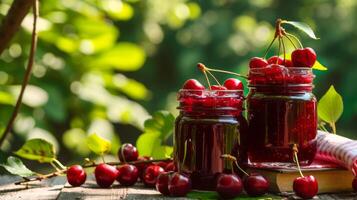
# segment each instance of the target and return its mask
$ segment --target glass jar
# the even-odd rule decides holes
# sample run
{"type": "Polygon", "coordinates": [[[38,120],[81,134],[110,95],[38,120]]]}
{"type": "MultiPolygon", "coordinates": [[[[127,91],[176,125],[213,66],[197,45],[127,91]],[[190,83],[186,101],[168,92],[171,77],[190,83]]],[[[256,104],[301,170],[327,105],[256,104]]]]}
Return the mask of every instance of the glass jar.
{"type": "Polygon", "coordinates": [[[180,90],[178,96],[180,115],[176,118],[174,136],[174,161],[180,172],[190,175],[193,188],[205,190],[214,190],[216,186],[216,179],[219,174],[223,172],[232,170],[232,166],[230,162],[219,157],[224,154],[230,154],[236,157],[241,161],[248,158],[244,154],[244,150],[240,148],[241,138],[242,132],[247,131],[247,123],[242,114],[243,95],[242,91],[232,90],[216,91],[200,90],[180,90]]]}
{"type": "Polygon", "coordinates": [[[312,92],[314,75],[311,68],[284,68],[278,73],[273,73],[268,76],[265,68],[258,68],[250,69],[249,76],[249,85],[250,91],[247,98],[247,108],[248,114],[247,118],[249,126],[248,143],[248,161],[250,165],[257,166],[277,166],[281,165],[285,166],[294,163],[292,146],[297,143],[298,151],[298,157],[300,165],[309,164],[313,161],[316,151],[317,117],[317,100],[312,92]]]}

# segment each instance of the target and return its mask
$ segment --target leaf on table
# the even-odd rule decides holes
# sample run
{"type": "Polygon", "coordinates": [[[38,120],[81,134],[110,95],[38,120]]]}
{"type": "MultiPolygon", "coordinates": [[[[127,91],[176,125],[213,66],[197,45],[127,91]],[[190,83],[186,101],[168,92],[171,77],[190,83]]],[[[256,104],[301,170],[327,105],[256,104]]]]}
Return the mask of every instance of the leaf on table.
{"type": "Polygon", "coordinates": [[[111,149],[111,142],[99,136],[95,133],[93,133],[87,137],[87,144],[89,149],[95,153],[99,155],[102,155],[106,153],[109,153],[111,149]]]}
{"type": "Polygon", "coordinates": [[[8,172],[14,175],[17,175],[22,177],[26,177],[34,175],[35,173],[27,168],[20,159],[12,156],[11,156],[7,158],[7,162],[3,163],[0,163],[0,166],[4,167],[8,172]]]}
{"type": "Polygon", "coordinates": [[[335,123],[339,119],[343,112],[343,101],[341,96],[335,89],[333,84],[320,100],[318,103],[318,114],[319,118],[328,123],[335,123]]]}
{"type": "Polygon", "coordinates": [[[26,142],[19,150],[15,152],[15,154],[23,158],[31,160],[36,160],[42,163],[45,162],[45,163],[49,163],[53,161],[56,158],[55,149],[53,145],[47,141],[39,138],[35,138],[37,139],[33,139],[26,141],[26,142]]]}
{"type": "Polygon", "coordinates": [[[317,40],[318,39],[315,34],[311,28],[308,24],[302,22],[292,21],[283,21],[283,23],[289,24],[293,26],[307,34],[310,38],[317,40]]]}

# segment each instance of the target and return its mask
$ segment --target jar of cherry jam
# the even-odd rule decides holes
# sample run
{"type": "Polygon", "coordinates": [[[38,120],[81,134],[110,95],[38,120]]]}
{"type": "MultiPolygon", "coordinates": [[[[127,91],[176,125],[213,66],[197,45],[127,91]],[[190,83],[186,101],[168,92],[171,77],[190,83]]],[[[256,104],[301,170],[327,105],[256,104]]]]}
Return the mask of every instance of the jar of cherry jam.
{"type": "Polygon", "coordinates": [[[296,144],[298,148],[298,158],[301,165],[310,164],[314,158],[316,151],[316,143],[315,139],[317,132],[317,100],[312,92],[314,75],[311,68],[285,67],[281,65],[271,65],[264,68],[251,68],[249,72],[249,85],[250,91],[247,98],[247,108],[248,114],[247,118],[249,126],[248,141],[248,164],[255,166],[269,166],[290,165],[294,163],[292,146],[296,144]]]}
{"type": "Polygon", "coordinates": [[[190,175],[193,189],[214,190],[216,186],[216,178],[220,173],[233,170],[230,162],[219,157],[224,154],[230,154],[242,160],[247,159],[244,155],[244,151],[240,146],[243,133],[247,131],[247,123],[242,115],[243,93],[241,90],[189,90],[183,89],[179,91],[178,96],[180,115],[176,118],[174,136],[174,160],[179,172],[190,175]]]}

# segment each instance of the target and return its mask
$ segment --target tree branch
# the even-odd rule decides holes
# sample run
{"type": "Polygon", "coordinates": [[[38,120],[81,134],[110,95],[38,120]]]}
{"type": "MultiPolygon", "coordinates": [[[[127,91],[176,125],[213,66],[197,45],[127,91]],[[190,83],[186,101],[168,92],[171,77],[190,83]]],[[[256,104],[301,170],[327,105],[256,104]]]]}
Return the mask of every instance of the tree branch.
{"type": "MultiPolygon", "coordinates": [[[[37,20],[39,13],[39,9],[38,0],[31,0],[33,1],[28,1],[33,4],[33,24],[32,37],[29,58],[25,74],[22,84],[19,96],[18,98],[12,114],[4,131],[0,139],[0,147],[2,146],[6,138],[10,132],[19,110],[21,105],[24,92],[27,85],[29,81],[31,74],[34,62],[34,58],[36,50],[37,44],[37,29],[36,31],[37,25],[37,20]]],[[[22,1],[22,0],[19,2],[25,3],[26,1],[27,0],[22,1]]]]}
{"type": "Polygon", "coordinates": [[[0,55],[6,48],[8,44],[12,38],[18,30],[24,18],[29,11],[33,3],[31,0],[14,0],[7,14],[4,18],[1,25],[0,30],[0,55]]]}

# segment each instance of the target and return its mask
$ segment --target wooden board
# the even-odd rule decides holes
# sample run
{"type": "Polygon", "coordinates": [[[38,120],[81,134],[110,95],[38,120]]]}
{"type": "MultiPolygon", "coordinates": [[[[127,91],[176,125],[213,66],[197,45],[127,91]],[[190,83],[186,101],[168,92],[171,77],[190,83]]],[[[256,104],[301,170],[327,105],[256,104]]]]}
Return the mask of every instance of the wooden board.
{"type": "MultiPolygon", "coordinates": [[[[92,176],[89,177],[85,184],[80,187],[72,187],[66,183],[66,177],[57,177],[44,181],[27,185],[14,185],[13,183],[21,179],[21,178],[13,176],[0,176],[0,200],[74,200],[91,200],[116,199],[134,200],[141,199],[150,200],[159,199],[163,200],[167,199],[172,200],[189,200],[186,198],[175,198],[165,197],[159,194],[158,192],[151,188],[146,188],[139,184],[134,187],[126,188],[127,187],[122,187],[116,184],[111,189],[102,189],[97,186],[92,176]]],[[[357,200],[357,193],[344,193],[342,194],[323,194],[316,197],[313,199],[340,200],[357,200]]],[[[281,194],[282,199],[299,199],[291,193],[281,194]]]]}

